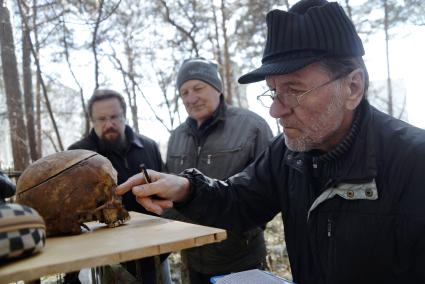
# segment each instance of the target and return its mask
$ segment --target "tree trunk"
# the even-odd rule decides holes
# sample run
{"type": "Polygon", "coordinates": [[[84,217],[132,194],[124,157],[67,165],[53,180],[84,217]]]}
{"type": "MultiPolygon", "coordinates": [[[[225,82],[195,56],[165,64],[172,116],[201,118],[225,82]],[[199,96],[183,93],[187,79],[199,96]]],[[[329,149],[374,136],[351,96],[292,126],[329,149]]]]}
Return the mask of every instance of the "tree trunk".
{"type": "MultiPolygon", "coordinates": [[[[30,31],[22,24],[22,54],[23,76],[23,83],[24,97],[27,128],[30,156],[32,161],[36,161],[40,157],[37,152],[37,147],[35,133],[35,128],[34,111],[32,78],[31,63],[31,48],[29,42],[30,35],[30,31]]],[[[24,7],[27,9],[26,2],[24,7]]]]}
{"type": "Polygon", "coordinates": [[[392,116],[393,116],[393,100],[392,89],[390,71],[389,49],[389,38],[388,29],[389,31],[388,15],[389,11],[388,10],[388,4],[386,0],[384,0],[384,9],[385,13],[384,26],[385,34],[386,48],[386,52],[387,72],[387,81],[388,101],[388,114],[392,116]]]}
{"type": "Polygon", "coordinates": [[[345,7],[348,15],[351,20],[352,18],[352,9],[350,5],[349,0],[345,0],[345,7]]]}
{"type": "Polygon", "coordinates": [[[92,40],[91,47],[93,54],[94,58],[95,86],[95,90],[99,88],[99,63],[97,47],[98,45],[98,33],[102,16],[104,0],[100,0],[99,3],[98,14],[92,36],[92,40]]]}
{"type": "MultiPolygon", "coordinates": [[[[56,134],[60,151],[64,150],[62,142],[56,122],[51,107],[47,92],[47,88],[44,82],[42,75],[40,63],[38,58],[38,54],[35,50],[30,37],[28,37],[28,43],[31,50],[31,52],[34,58],[35,64],[37,68],[37,74],[43,93],[45,100],[46,107],[48,111],[54,130],[56,134]]],[[[28,30],[28,22],[27,20],[28,18],[23,10],[22,4],[19,0],[18,2],[18,6],[21,17],[22,22],[26,29],[28,30]]]]}
{"type": "Polygon", "coordinates": [[[4,6],[3,0],[0,0],[0,29],[1,61],[2,59],[3,76],[6,95],[6,99],[12,146],[12,150],[15,170],[23,170],[29,165],[29,157],[27,149],[27,138],[22,105],[22,95],[20,90],[19,81],[13,36],[9,13],[8,9],[4,6]]]}
{"type": "Polygon", "coordinates": [[[138,108],[136,98],[136,85],[134,84],[135,80],[134,59],[132,48],[128,42],[125,43],[126,49],[126,57],[129,70],[128,75],[132,83],[131,90],[132,91],[128,93],[129,99],[129,103],[131,111],[133,126],[136,132],[139,133],[138,116],[138,108]]]}
{"type": "MultiPolygon", "coordinates": [[[[225,9],[225,1],[223,0],[221,2],[222,23],[222,27],[224,44],[223,49],[224,47],[224,72],[225,76],[224,81],[226,85],[225,91],[226,95],[226,101],[229,105],[233,105],[233,90],[232,86],[233,78],[232,73],[231,62],[229,52],[228,40],[226,24],[227,17],[225,9]]],[[[240,100],[238,100],[239,106],[241,105],[240,100]]]]}
{"type": "Polygon", "coordinates": [[[213,47],[215,48],[214,53],[220,68],[219,67],[221,77],[224,78],[223,65],[224,67],[222,56],[220,44],[219,35],[219,29],[218,18],[216,12],[216,7],[214,6],[214,2],[215,1],[211,0],[211,9],[213,14],[214,30],[214,42],[213,47]]]}
{"type": "MultiPolygon", "coordinates": [[[[35,91],[36,109],[36,138],[37,152],[40,157],[44,156],[43,155],[42,150],[42,138],[41,115],[41,86],[40,79],[37,72],[36,77],[35,91]]],[[[32,21],[33,31],[35,43],[35,50],[34,52],[37,59],[39,55],[39,46],[40,46],[38,38],[38,31],[36,19],[37,19],[37,0],[33,0],[32,10],[33,14],[32,21]]]]}

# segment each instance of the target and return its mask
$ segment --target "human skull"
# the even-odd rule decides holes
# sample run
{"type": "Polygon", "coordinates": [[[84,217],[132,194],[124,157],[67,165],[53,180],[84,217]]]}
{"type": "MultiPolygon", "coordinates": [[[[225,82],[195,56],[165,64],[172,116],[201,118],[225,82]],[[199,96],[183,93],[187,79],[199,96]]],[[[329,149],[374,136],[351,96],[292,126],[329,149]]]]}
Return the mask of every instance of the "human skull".
{"type": "Polygon", "coordinates": [[[16,202],[36,209],[45,220],[47,236],[81,233],[81,226],[86,226],[82,223],[96,220],[102,223],[106,223],[108,227],[115,227],[130,219],[128,213],[115,193],[117,181],[117,173],[108,159],[95,152],[86,150],[69,150],[50,155],[40,159],[29,166],[22,174],[18,180],[16,202]]]}

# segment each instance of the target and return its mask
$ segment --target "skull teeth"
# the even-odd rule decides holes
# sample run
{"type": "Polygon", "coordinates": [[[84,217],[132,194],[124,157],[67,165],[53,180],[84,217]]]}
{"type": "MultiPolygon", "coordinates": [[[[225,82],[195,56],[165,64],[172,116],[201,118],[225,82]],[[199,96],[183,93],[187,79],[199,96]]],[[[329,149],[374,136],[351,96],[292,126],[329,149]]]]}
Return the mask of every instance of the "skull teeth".
{"type": "Polygon", "coordinates": [[[113,222],[106,225],[109,225],[107,226],[111,228],[119,226],[125,222],[125,220],[118,220],[113,222]]]}

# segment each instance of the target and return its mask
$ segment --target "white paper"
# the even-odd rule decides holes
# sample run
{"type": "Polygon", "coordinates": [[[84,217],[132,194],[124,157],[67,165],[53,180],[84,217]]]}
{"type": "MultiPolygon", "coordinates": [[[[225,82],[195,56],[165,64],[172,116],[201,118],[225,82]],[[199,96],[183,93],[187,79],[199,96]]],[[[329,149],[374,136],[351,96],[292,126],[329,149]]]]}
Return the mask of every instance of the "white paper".
{"type": "Polygon", "coordinates": [[[217,279],[216,284],[238,284],[242,283],[247,284],[259,284],[263,283],[272,284],[294,284],[294,283],[272,274],[258,269],[252,269],[254,270],[249,270],[241,272],[235,273],[230,274],[222,277],[222,278],[217,279]]]}

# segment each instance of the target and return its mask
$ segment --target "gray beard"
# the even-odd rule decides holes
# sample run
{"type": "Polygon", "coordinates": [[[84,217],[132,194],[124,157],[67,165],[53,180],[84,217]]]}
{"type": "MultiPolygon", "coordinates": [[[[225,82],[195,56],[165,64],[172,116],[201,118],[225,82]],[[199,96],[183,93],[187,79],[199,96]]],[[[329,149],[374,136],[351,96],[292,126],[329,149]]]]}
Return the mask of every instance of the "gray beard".
{"type": "MultiPolygon", "coordinates": [[[[336,114],[342,113],[343,109],[344,102],[340,96],[335,93],[332,101],[324,112],[317,119],[316,124],[311,127],[317,132],[324,131],[329,135],[335,133],[341,126],[343,117],[336,114]],[[338,122],[330,126],[328,122],[331,117],[334,121],[336,118],[338,122]]],[[[297,152],[307,152],[314,149],[319,149],[324,142],[327,137],[326,136],[312,137],[310,136],[300,137],[296,139],[289,140],[284,133],[285,143],[288,148],[292,151],[297,152]]]]}

